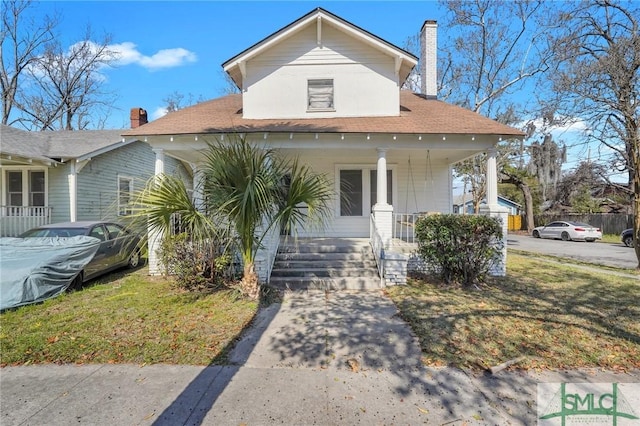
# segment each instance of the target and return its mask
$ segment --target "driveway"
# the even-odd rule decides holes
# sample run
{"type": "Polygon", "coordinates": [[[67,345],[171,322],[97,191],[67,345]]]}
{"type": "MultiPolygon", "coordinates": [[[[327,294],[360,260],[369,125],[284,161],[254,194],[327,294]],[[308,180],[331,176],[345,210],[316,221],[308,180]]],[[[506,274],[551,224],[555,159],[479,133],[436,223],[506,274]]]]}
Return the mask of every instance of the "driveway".
{"type": "Polygon", "coordinates": [[[610,243],[600,242],[590,243],[579,241],[567,241],[544,239],[537,239],[530,236],[524,235],[509,234],[507,248],[512,249],[574,259],[588,263],[626,269],[635,269],[638,263],[634,249],[625,246],[621,243],[610,243]]]}

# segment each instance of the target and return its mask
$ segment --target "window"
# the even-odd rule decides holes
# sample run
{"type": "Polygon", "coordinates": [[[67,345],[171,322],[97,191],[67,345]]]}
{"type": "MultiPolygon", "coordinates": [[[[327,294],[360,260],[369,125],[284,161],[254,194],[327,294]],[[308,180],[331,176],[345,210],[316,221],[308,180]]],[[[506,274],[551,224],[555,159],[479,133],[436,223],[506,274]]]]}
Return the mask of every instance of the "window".
{"type": "Polygon", "coordinates": [[[45,175],[44,171],[29,171],[29,206],[45,206],[45,175]]]}
{"type": "MultiPolygon", "coordinates": [[[[353,166],[343,165],[346,168],[336,167],[336,175],[339,176],[339,185],[336,186],[336,190],[339,190],[339,211],[339,215],[345,217],[351,216],[358,217],[368,216],[377,201],[377,171],[375,166],[353,166]]],[[[393,192],[394,184],[393,179],[394,173],[394,169],[387,169],[387,202],[393,205],[393,192]]]]}
{"type": "Polygon", "coordinates": [[[334,92],[333,79],[315,79],[313,80],[308,80],[308,110],[334,110],[334,92]]]}
{"type": "Polygon", "coordinates": [[[363,216],[363,195],[362,174],[362,170],[340,170],[340,216],[363,216]]]}
{"type": "Polygon", "coordinates": [[[6,194],[6,204],[9,206],[33,206],[38,207],[46,205],[46,170],[8,170],[5,175],[6,179],[6,184],[5,188],[6,194]]]}
{"type": "Polygon", "coordinates": [[[7,202],[9,206],[23,206],[23,198],[22,171],[7,171],[7,202]]]}
{"type": "Polygon", "coordinates": [[[118,176],[118,216],[124,216],[132,214],[131,204],[133,192],[133,178],[118,176]]]}

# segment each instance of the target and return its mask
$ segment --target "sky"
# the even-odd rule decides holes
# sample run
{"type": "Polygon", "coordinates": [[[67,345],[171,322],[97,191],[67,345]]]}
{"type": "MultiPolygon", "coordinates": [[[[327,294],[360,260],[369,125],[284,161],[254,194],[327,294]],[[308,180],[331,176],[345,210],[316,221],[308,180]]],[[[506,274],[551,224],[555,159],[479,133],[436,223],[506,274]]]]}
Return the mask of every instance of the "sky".
{"type": "Polygon", "coordinates": [[[438,19],[443,15],[436,1],[407,2],[287,1],[280,2],[264,1],[185,1],[181,2],[167,1],[45,1],[37,4],[37,13],[59,13],[62,21],[58,28],[63,45],[68,46],[81,39],[88,24],[96,35],[111,34],[111,48],[121,53],[116,67],[104,70],[105,89],[116,93],[115,107],[106,123],[107,128],[129,128],[129,110],[134,107],[145,108],[151,120],[161,116],[165,98],[176,91],[186,96],[209,99],[221,96],[227,86],[221,64],[266,37],[318,7],[322,8],[400,47],[408,37],[418,33],[424,21],[428,19],[438,19]]]}

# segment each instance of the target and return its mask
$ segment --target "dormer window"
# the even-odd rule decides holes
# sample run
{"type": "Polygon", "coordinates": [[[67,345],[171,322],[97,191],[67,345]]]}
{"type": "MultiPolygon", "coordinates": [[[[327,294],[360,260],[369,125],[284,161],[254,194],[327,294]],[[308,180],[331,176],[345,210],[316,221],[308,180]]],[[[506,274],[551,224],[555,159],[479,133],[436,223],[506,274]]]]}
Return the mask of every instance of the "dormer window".
{"type": "Polygon", "coordinates": [[[308,81],[308,111],[334,111],[334,90],[333,79],[313,79],[308,81]]]}

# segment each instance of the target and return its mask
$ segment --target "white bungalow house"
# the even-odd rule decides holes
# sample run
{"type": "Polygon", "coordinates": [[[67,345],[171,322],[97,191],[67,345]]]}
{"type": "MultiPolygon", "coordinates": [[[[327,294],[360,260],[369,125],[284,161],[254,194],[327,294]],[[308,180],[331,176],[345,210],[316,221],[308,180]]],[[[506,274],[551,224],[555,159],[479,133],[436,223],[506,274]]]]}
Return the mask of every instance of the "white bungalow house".
{"type": "MultiPolygon", "coordinates": [[[[205,148],[207,141],[222,140],[229,134],[240,133],[250,140],[279,150],[285,155],[296,156],[317,171],[332,176],[336,192],[333,219],[323,230],[299,230],[300,235],[311,237],[371,237],[378,256],[381,248],[386,247],[386,259],[393,250],[394,228],[400,214],[427,212],[452,213],[452,168],[455,163],[483,152],[488,152],[488,202],[485,210],[486,214],[507,214],[498,206],[495,153],[495,144],[503,138],[523,137],[521,132],[462,108],[437,100],[436,70],[437,26],[434,21],[426,21],[421,31],[423,63],[421,95],[400,89],[419,59],[412,54],[321,8],[317,8],[221,64],[242,93],[221,97],[186,108],[124,133],[125,137],[147,141],[154,149],[159,173],[170,157],[198,166],[202,159],[199,150],[205,148]]],[[[156,272],[154,260],[150,259],[151,274],[156,272]]]]}
{"type": "MultiPolygon", "coordinates": [[[[0,237],[16,236],[33,227],[49,223],[89,220],[119,220],[130,213],[129,202],[135,190],[140,189],[155,172],[155,155],[149,145],[136,139],[123,140],[121,134],[124,130],[102,130],[31,132],[0,125],[0,237]]],[[[164,166],[167,172],[181,175],[190,186],[192,182],[191,171],[177,159],[169,158],[164,166]]]]}

